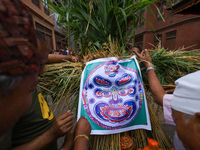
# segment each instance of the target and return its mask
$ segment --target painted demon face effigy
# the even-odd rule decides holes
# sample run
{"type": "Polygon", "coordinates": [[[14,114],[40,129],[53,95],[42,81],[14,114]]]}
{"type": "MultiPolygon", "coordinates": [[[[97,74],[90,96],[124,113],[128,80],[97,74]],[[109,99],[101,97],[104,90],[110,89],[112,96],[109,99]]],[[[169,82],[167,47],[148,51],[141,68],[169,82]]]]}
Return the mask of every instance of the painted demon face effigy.
{"type": "Polygon", "coordinates": [[[136,70],[119,65],[117,61],[108,61],[110,62],[103,63],[99,65],[94,69],[92,71],[87,78],[84,84],[82,95],[84,108],[90,118],[98,125],[107,129],[116,129],[121,128],[127,125],[132,122],[139,112],[141,108],[143,100],[143,86],[141,83],[140,79],[136,70]]]}

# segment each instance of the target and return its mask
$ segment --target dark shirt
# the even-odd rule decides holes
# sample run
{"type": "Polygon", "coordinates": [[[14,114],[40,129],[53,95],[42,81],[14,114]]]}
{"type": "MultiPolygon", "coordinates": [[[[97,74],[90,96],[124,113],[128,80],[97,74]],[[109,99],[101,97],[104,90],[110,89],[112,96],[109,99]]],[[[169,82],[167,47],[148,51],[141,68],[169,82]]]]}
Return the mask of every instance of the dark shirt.
{"type": "Polygon", "coordinates": [[[63,50],[63,51],[62,55],[66,55],[67,51],[68,50],[63,50]]]}
{"type": "MultiPolygon", "coordinates": [[[[32,104],[30,108],[18,121],[15,125],[13,129],[12,136],[12,147],[20,146],[21,145],[29,142],[33,140],[48,130],[52,126],[55,119],[53,114],[51,110],[50,110],[46,101],[43,97],[40,91],[39,87],[36,87],[38,88],[34,91],[33,96],[32,104]]],[[[45,150],[57,150],[57,141],[53,142],[55,143],[50,144],[48,148],[45,150]]]]}

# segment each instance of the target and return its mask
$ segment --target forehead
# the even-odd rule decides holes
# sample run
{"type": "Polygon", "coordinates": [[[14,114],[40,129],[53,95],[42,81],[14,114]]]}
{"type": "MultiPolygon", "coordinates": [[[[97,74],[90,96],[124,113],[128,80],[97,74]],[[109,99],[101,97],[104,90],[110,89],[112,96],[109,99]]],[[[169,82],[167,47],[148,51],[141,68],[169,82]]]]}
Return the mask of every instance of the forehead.
{"type": "Polygon", "coordinates": [[[139,50],[139,48],[135,47],[132,48],[135,49],[139,50]]]}

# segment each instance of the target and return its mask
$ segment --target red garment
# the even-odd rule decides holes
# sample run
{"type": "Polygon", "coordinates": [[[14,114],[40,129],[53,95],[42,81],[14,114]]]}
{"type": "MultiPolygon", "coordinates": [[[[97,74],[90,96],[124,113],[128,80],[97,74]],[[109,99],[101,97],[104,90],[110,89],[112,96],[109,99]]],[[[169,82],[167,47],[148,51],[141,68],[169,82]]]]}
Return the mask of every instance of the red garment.
{"type": "Polygon", "coordinates": [[[0,3],[0,74],[17,75],[28,74],[32,74],[33,72],[37,72],[39,67],[39,54],[37,48],[37,42],[35,34],[35,30],[33,24],[32,16],[29,13],[25,5],[21,2],[17,0],[1,0],[0,3]]]}
{"type": "Polygon", "coordinates": [[[63,50],[59,50],[59,53],[62,54],[63,52],[63,50]]]}
{"type": "Polygon", "coordinates": [[[75,56],[74,55],[73,51],[70,52],[71,56],[75,56]]]}

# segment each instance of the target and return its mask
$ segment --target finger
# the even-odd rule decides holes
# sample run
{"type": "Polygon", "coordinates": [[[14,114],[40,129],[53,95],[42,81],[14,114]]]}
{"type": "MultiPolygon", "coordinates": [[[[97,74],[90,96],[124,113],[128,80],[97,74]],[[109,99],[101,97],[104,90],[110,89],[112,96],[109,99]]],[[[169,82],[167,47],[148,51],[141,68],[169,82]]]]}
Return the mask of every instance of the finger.
{"type": "Polygon", "coordinates": [[[166,93],[169,94],[173,94],[174,90],[175,89],[169,89],[171,90],[166,90],[166,93]]]}
{"type": "Polygon", "coordinates": [[[149,55],[149,53],[147,49],[144,50],[145,56],[149,55]]]}
{"type": "Polygon", "coordinates": [[[66,129],[66,133],[71,130],[72,130],[73,126],[72,124],[70,127],[69,125],[66,129]]]}
{"type": "Polygon", "coordinates": [[[61,121],[62,120],[68,117],[69,116],[73,115],[74,114],[70,111],[72,110],[67,110],[69,111],[65,112],[58,117],[61,121]]]}
{"type": "Polygon", "coordinates": [[[141,55],[142,57],[144,53],[144,49],[143,51],[142,49],[141,55]]]}
{"type": "Polygon", "coordinates": [[[81,116],[80,119],[85,119],[85,117],[83,116],[81,116]]]}
{"type": "Polygon", "coordinates": [[[90,125],[90,124],[87,119],[85,119],[86,123],[90,125]]]}
{"type": "Polygon", "coordinates": [[[72,115],[70,116],[69,116],[62,120],[62,122],[63,124],[67,124],[68,122],[73,121],[74,116],[72,115]]]}
{"type": "Polygon", "coordinates": [[[65,129],[71,126],[73,126],[73,120],[72,120],[68,122],[63,126],[65,129]]]}
{"type": "Polygon", "coordinates": [[[166,90],[174,90],[176,88],[172,87],[163,87],[165,91],[166,90]]]}
{"type": "Polygon", "coordinates": [[[166,90],[170,88],[167,86],[163,86],[164,90],[166,90]]]}
{"type": "Polygon", "coordinates": [[[143,53],[140,54],[136,51],[134,50],[133,52],[140,58],[142,54],[143,53]]]}
{"type": "Polygon", "coordinates": [[[59,119],[62,120],[66,119],[68,117],[73,115],[74,114],[70,111],[66,111],[68,112],[65,112],[59,116],[59,119]]]}

